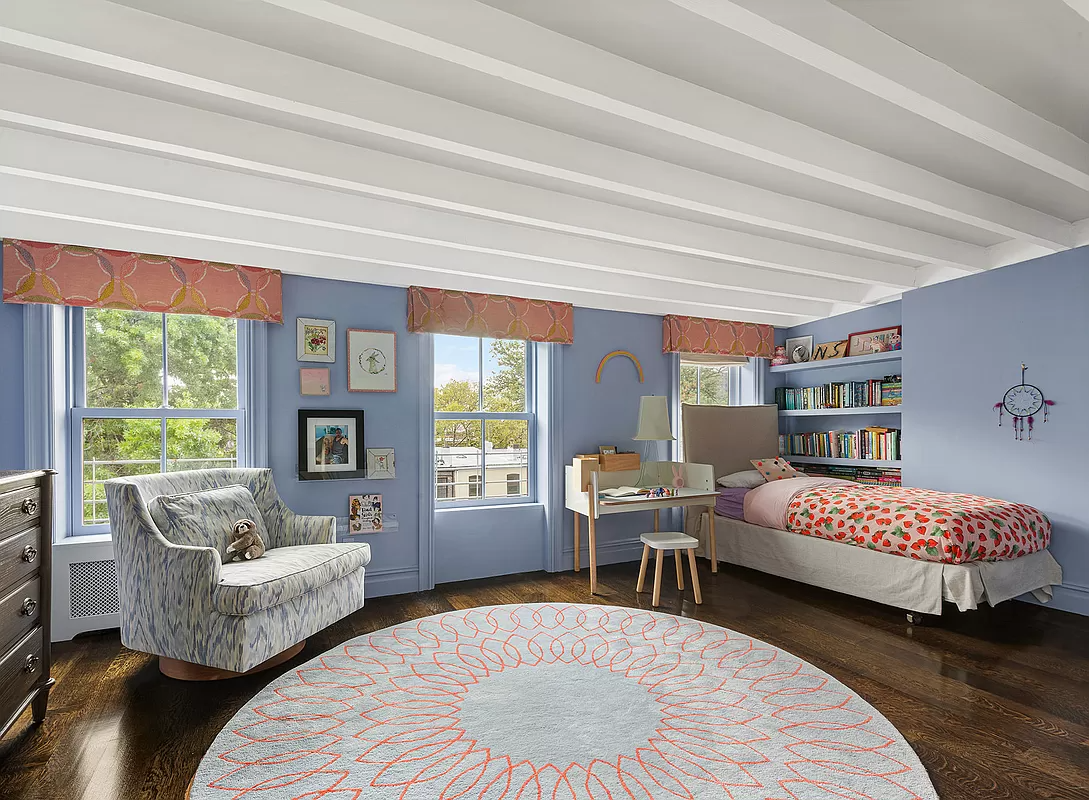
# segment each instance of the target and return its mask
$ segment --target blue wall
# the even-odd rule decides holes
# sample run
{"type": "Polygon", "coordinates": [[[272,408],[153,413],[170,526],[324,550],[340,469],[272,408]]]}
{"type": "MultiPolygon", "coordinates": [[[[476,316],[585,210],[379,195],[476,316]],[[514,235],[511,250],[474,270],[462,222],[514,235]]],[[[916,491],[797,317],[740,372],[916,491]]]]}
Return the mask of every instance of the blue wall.
{"type": "Polygon", "coordinates": [[[284,325],[269,325],[269,457],[277,488],[289,506],[298,513],[347,516],[349,495],[369,493],[382,494],[386,512],[396,514],[399,529],[369,534],[365,539],[372,547],[372,561],[367,574],[367,592],[370,597],[418,590],[419,534],[418,514],[420,441],[417,408],[419,392],[419,354],[422,337],[409,335],[406,329],[406,293],[404,289],[284,275],[284,325]],[[364,409],[364,447],[395,447],[397,477],[392,480],[363,480],[299,481],[297,477],[297,421],[300,408],[364,409]],[[345,332],[349,327],[396,331],[398,392],[394,393],[347,392],[345,332]],[[332,318],[336,323],[336,363],[326,364],[296,362],[296,317],[332,318]],[[299,368],[329,366],[332,392],[329,397],[300,396],[299,368]]]}
{"type": "Polygon", "coordinates": [[[1051,551],[1063,568],[1065,586],[1056,590],[1055,606],[1089,615],[1089,517],[1085,512],[1085,452],[1089,437],[1089,415],[1085,407],[1089,392],[1089,360],[1083,347],[1089,303],[1089,248],[1085,247],[909,292],[903,299],[904,351],[904,478],[909,485],[952,491],[962,491],[1029,503],[1045,511],[1055,525],[1051,551]],[[1037,425],[1031,442],[1015,442],[1008,419],[1000,429],[993,406],[1010,386],[1020,382],[1020,363],[1028,364],[1027,380],[1056,402],[1047,425],[1037,425]]]}
{"type": "Polygon", "coordinates": [[[20,469],[25,467],[24,414],[24,389],[23,356],[24,352],[23,323],[23,305],[0,303],[0,469],[20,469]]]}

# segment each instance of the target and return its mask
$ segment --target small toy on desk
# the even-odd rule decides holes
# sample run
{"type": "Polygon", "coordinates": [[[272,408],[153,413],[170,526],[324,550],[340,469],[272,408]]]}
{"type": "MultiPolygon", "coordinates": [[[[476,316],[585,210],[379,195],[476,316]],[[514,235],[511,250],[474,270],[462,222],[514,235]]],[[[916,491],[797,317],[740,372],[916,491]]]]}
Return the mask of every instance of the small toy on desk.
{"type": "Polygon", "coordinates": [[[678,495],[678,488],[666,487],[657,487],[648,490],[647,495],[652,498],[663,497],[670,497],[678,495]]]}

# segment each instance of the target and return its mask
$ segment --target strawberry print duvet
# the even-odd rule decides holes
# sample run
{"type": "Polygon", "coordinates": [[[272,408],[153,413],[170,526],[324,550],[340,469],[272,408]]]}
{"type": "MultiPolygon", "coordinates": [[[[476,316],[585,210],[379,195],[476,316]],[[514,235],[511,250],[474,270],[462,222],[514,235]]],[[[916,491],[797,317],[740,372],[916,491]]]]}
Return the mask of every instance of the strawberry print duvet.
{"type": "Polygon", "coordinates": [[[1008,560],[1044,549],[1050,544],[1051,524],[1044,514],[1031,506],[977,496],[911,488],[861,486],[851,482],[802,489],[791,496],[786,515],[786,531],[829,539],[920,560],[957,564],[978,561],[1008,560]]]}

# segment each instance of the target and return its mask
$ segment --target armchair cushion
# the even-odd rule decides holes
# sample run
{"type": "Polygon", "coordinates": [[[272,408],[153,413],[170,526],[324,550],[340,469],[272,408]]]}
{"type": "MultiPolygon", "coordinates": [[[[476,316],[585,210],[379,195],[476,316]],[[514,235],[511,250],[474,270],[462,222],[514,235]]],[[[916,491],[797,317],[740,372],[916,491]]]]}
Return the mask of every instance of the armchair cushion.
{"type": "Polygon", "coordinates": [[[179,494],[156,496],[149,505],[150,514],[159,530],[167,540],[175,544],[215,548],[224,558],[231,539],[232,529],[235,522],[241,519],[253,520],[266,549],[270,546],[269,537],[263,517],[249,488],[240,484],[179,494]]]}
{"type": "Polygon", "coordinates": [[[262,558],[250,561],[225,563],[221,568],[219,583],[212,590],[212,605],[221,613],[234,616],[245,616],[282,604],[327,585],[365,566],[370,562],[370,549],[367,543],[353,544],[332,544],[281,547],[268,550],[262,558]]]}

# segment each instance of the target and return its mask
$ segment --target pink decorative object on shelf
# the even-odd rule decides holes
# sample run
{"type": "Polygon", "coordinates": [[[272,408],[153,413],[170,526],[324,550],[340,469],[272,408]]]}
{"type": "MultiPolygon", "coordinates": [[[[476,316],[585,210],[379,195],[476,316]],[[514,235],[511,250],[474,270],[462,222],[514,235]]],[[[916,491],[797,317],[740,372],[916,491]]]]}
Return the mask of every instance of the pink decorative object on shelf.
{"type": "Polygon", "coordinates": [[[771,361],[771,366],[781,366],[789,363],[789,360],[786,354],[786,348],[782,345],[777,345],[774,349],[774,355],[771,361]]]}

